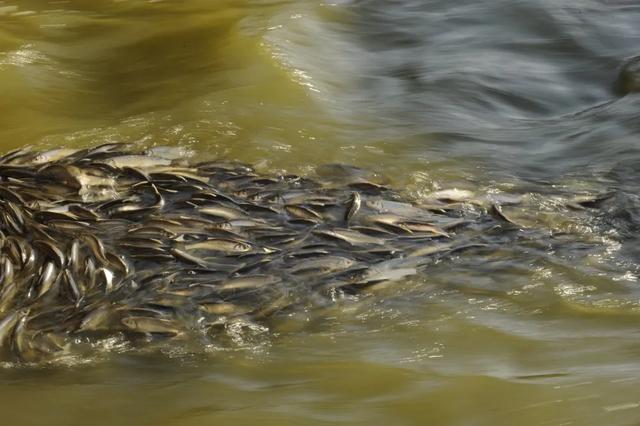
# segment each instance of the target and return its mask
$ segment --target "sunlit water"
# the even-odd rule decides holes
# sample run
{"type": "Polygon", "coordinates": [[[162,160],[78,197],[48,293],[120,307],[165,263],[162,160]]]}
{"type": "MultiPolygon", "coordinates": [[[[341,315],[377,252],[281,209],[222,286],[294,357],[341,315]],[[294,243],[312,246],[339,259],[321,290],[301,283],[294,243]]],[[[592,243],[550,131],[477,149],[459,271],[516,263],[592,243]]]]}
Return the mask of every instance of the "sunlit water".
{"type": "Polygon", "coordinates": [[[63,425],[110,424],[198,425],[209,424],[417,424],[628,425],[640,422],[640,302],[637,231],[639,226],[640,95],[617,96],[612,89],[621,62],[640,53],[640,6],[630,1],[382,1],[126,1],[54,1],[0,0],[0,141],[3,151],[29,144],[37,147],[84,146],[109,141],[128,141],[143,145],[182,145],[200,156],[229,158],[253,164],[261,171],[310,173],[322,163],[348,163],[378,172],[413,199],[439,189],[464,188],[480,195],[504,192],[524,196],[524,203],[510,212],[523,223],[558,233],[559,245],[546,248],[524,246],[489,255],[459,256],[433,266],[427,274],[318,311],[302,311],[229,336],[229,340],[195,351],[171,345],[141,353],[108,341],[89,359],[69,359],[48,369],[10,366],[0,372],[1,423],[63,425]],[[616,198],[600,211],[567,211],[561,202],[575,195],[613,191],[616,198]]]}

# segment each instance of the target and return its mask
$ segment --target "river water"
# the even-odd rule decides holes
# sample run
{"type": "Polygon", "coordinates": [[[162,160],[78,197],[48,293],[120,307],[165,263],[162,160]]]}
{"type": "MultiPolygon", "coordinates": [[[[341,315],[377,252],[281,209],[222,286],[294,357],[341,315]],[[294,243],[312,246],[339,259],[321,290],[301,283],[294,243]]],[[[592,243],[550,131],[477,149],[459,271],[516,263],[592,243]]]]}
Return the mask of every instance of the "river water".
{"type": "Polygon", "coordinates": [[[414,200],[441,189],[465,189],[477,194],[521,195],[524,202],[510,211],[520,222],[566,236],[567,243],[543,252],[509,247],[495,255],[455,256],[430,268],[428,273],[325,309],[276,318],[253,331],[230,336],[230,342],[192,353],[169,348],[141,353],[118,347],[101,348],[99,356],[46,367],[7,366],[0,373],[0,405],[3,424],[85,425],[325,424],[562,425],[631,425],[640,422],[640,295],[637,230],[640,226],[640,94],[617,95],[613,87],[621,63],[640,53],[640,4],[624,0],[459,0],[290,1],[286,0],[82,1],[0,0],[0,141],[2,152],[28,144],[40,148],[89,146],[113,140],[145,145],[181,145],[197,156],[241,160],[267,172],[310,173],[325,163],[349,163],[378,173],[414,200]],[[574,196],[610,193],[616,194],[601,209],[567,210],[562,203],[574,196]]]}

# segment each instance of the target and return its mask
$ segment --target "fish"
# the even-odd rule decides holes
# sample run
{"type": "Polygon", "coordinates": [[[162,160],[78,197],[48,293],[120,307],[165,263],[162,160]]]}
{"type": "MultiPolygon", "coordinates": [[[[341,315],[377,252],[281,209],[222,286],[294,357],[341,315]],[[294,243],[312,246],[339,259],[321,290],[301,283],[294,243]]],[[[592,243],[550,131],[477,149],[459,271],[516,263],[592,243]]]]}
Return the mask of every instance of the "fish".
{"type": "Polygon", "coordinates": [[[59,270],[53,262],[47,262],[41,269],[39,273],[39,281],[30,289],[28,294],[28,298],[35,299],[40,298],[50,291],[56,281],[58,277],[59,270]]]}
{"type": "Polygon", "coordinates": [[[178,324],[168,319],[143,316],[129,316],[122,318],[121,323],[130,331],[145,334],[167,334],[176,336],[183,333],[178,324]]]}
{"type": "Polygon", "coordinates": [[[353,192],[347,203],[347,209],[345,213],[345,223],[348,228],[350,223],[350,222],[353,217],[360,209],[362,202],[361,195],[357,192],[353,192]]]}
{"type": "Polygon", "coordinates": [[[1,259],[2,265],[0,280],[0,313],[6,312],[13,302],[19,290],[20,283],[15,281],[14,266],[8,257],[3,255],[1,259]]]}
{"type": "MultiPolygon", "coordinates": [[[[156,147],[140,152],[133,145],[110,143],[90,148],[39,152],[32,149],[17,150],[0,157],[0,348],[0,359],[11,357],[30,362],[45,361],[57,352],[92,343],[98,338],[115,337],[143,345],[146,340],[178,339],[186,335],[204,335],[201,342],[217,338],[220,325],[241,318],[266,325],[269,317],[335,300],[329,292],[358,292],[375,285],[394,283],[426,272],[430,264],[475,248],[489,251],[484,232],[499,232],[506,218],[488,209],[468,209],[476,195],[462,191],[438,191],[421,200],[410,200],[375,174],[345,164],[318,168],[316,177],[260,172],[246,164],[179,154],[183,150],[156,147]]],[[[606,202],[605,197],[572,201],[584,209],[606,202]]]]}
{"type": "Polygon", "coordinates": [[[348,257],[336,256],[331,255],[329,256],[324,256],[313,259],[306,260],[295,265],[289,269],[290,273],[297,275],[307,275],[311,273],[322,274],[329,274],[334,272],[346,270],[356,264],[356,261],[348,257]]]}
{"type": "Polygon", "coordinates": [[[121,169],[125,167],[135,169],[147,170],[170,165],[173,160],[161,157],[149,155],[134,155],[126,154],[124,155],[109,157],[101,161],[110,166],[121,169]]]}
{"type": "Polygon", "coordinates": [[[27,315],[29,311],[26,307],[25,309],[16,310],[7,315],[0,320],[0,348],[5,347],[7,341],[10,337],[19,321],[27,315]]]}
{"type": "Polygon", "coordinates": [[[217,303],[203,303],[199,305],[201,310],[207,313],[211,314],[231,316],[232,315],[241,315],[246,314],[256,309],[250,306],[237,305],[232,303],[222,302],[217,303]]]}
{"type": "Polygon", "coordinates": [[[189,250],[197,250],[218,251],[235,253],[251,251],[252,247],[249,243],[238,240],[217,238],[213,238],[194,243],[186,244],[185,247],[189,250]]]}
{"type": "Polygon", "coordinates": [[[226,280],[215,286],[217,291],[224,292],[239,290],[253,289],[281,282],[281,279],[273,275],[248,275],[250,276],[237,277],[233,277],[226,280]]]}
{"type": "Polygon", "coordinates": [[[300,219],[309,221],[314,222],[318,222],[322,220],[322,216],[318,213],[309,208],[299,205],[290,204],[284,206],[285,211],[295,219],[300,219]]]}
{"type": "Polygon", "coordinates": [[[314,234],[325,238],[340,240],[354,246],[361,245],[381,245],[386,242],[383,238],[368,236],[370,235],[363,234],[357,231],[344,229],[335,229],[333,230],[321,230],[313,231],[314,234]]]}
{"type": "Polygon", "coordinates": [[[204,215],[222,219],[227,220],[235,220],[247,217],[247,214],[238,208],[234,208],[222,206],[208,206],[206,207],[200,207],[198,210],[199,213],[204,215]]]}

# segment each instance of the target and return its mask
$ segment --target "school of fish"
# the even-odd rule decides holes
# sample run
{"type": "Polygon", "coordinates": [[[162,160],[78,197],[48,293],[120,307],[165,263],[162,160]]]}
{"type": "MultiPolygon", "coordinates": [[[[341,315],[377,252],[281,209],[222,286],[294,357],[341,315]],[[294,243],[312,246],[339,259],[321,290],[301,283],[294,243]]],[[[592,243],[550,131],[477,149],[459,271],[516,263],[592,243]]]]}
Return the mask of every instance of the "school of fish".
{"type": "Polygon", "coordinates": [[[144,151],[116,143],[83,150],[62,149],[45,152],[20,149],[0,157],[0,358],[35,363],[70,349],[72,343],[117,335],[133,341],[172,339],[189,334],[213,336],[237,317],[258,321],[318,300],[330,301],[375,285],[396,281],[425,271],[431,262],[470,250],[490,250],[490,235],[500,235],[515,227],[496,204],[484,209],[468,209],[463,191],[443,191],[422,202],[409,202],[387,187],[368,179],[363,170],[343,165],[327,165],[319,179],[290,175],[260,175],[244,164],[222,161],[195,162],[171,148],[155,148],[144,151]]]}

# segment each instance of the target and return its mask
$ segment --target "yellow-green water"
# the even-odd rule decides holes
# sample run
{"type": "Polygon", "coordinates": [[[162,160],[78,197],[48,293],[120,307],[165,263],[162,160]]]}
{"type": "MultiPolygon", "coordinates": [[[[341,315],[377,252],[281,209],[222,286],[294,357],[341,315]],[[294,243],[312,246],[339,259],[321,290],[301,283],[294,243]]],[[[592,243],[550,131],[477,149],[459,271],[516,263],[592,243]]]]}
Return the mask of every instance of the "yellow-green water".
{"type": "Polygon", "coordinates": [[[638,96],[616,99],[608,90],[621,60],[634,54],[640,40],[640,9],[606,2],[470,2],[453,5],[449,2],[195,0],[175,1],[77,1],[0,0],[0,144],[3,151],[30,144],[37,147],[84,146],[113,141],[185,146],[197,156],[224,157],[254,164],[259,170],[309,173],[322,164],[343,162],[378,172],[413,198],[437,189],[466,188],[480,194],[518,190],[528,201],[521,216],[602,246],[588,253],[577,246],[550,249],[542,256],[523,249],[474,258],[457,257],[433,266],[426,274],[318,312],[302,312],[268,322],[264,328],[232,336],[233,342],[190,354],[170,347],[152,353],[97,349],[97,360],[45,368],[14,367],[0,370],[0,420],[7,425],[153,424],[158,425],[282,424],[603,425],[640,425],[640,300],[635,233],[637,175],[628,163],[638,159],[638,96]],[[556,208],[557,198],[578,191],[598,191],[621,188],[629,215],[598,223],[587,213],[569,217],[556,208]]]}

